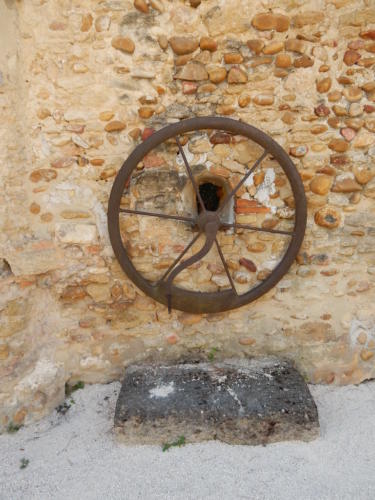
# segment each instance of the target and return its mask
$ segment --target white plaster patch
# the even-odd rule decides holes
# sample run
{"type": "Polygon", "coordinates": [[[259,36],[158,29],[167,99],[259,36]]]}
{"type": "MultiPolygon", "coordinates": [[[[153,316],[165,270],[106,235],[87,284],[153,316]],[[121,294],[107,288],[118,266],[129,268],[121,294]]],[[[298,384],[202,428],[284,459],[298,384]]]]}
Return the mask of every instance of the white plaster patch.
{"type": "Polygon", "coordinates": [[[203,153],[199,155],[198,159],[194,163],[199,165],[202,164],[206,164],[207,158],[207,154],[205,153],[203,153]]]}
{"type": "Polygon", "coordinates": [[[167,397],[172,393],[173,393],[175,389],[174,386],[174,382],[170,382],[169,384],[162,384],[150,390],[149,393],[151,398],[163,398],[167,397]]]}
{"type": "Polygon", "coordinates": [[[64,243],[76,243],[89,244],[95,241],[97,237],[97,231],[96,226],[90,224],[68,223],[63,222],[55,224],[55,235],[58,240],[64,243]]]}
{"type": "Polygon", "coordinates": [[[270,208],[272,212],[276,211],[276,207],[272,207],[270,200],[270,195],[272,195],[276,192],[276,188],[274,183],[275,179],[275,173],[273,168],[266,169],[264,181],[260,184],[254,197],[259,203],[266,206],[270,208]]]}
{"type": "Polygon", "coordinates": [[[239,411],[241,415],[244,411],[243,405],[242,404],[237,395],[233,389],[229,387],[227,387],[227,391],[230,395],[237,403],[239,406],[239,411]]]}
{"type": "Polygon", "coordinates": [[[16,387],[16,391],[33,391],[37,389],[42,386],[47,386],[54,383],[59,370],[59,366],[46,359],[41,357],[37,362],[33,371],[18,383],[16,387]]]}
{"type": "Polygon", "coordinates": [[[254,185],[254,180],[253,182],[254,174],[253,172],[245,181],[244,184],[245,187],[254,185]]]}
{"type": "Polygon", "coordinates": [[[370,340],[375,341],[375,317],[362,321],[355,319],[351,321],[349,333],[350,341],[352,348],[358,345],[358,338],[361,333],[366,333],[367,339],[363,347],[367,347],[367,345],[370,340]]]}
{"type": "Polygon", "coordinates": [[[344,172],[336,177],[336,182],[340,182],[344,181],[348,179],[354,180],[355,178],[354,174],[351,172],[344,172]]]}
{"type": "Polygon", "coordinates": [[[105,243],[109,245],[109,237],[107,221],[107,216],[102,205],[99,201],[95,201],[92,207],[92,212],[94,213],[96,222],[97,229],[101,240],[105,242],[105,243]]]}
{"type": "MultiPolygon", "coordinates": [[[[271,213],[276,213],[277,207],[272,204],[270,198],[276,191],[275,182],[275,172],[273,168],[267,168],[265,172],[265,176],[263,181],[258,187],[256,193],[254,197],[260,204],[266,206],[271,209],[271,213]]],[[[243,184],[247,187],[254,185],[254,173],[252,173],[246,180],[243,184]]]]}
{"type": "Polygon", "coordinates": [[[109,367],[110,366],[110,362],[108,360],[104,360],[98,357],[96,357],[88,356],[80,361],[80,365],[82,368],[91,369],[104,369],[109,367]]]}
{"type": "MultiPolygon", "coordinates": [[[[184,145],[186,146],[182,146],[187,162],[190,164],[194,158],[194,154],[191,153],[188,148],[188,144],[184,145]]],[[[177,165],[181,167],[184,166],[184,160],[181,154],[179,152],[176,156],[176,161],[177,165]]]]}

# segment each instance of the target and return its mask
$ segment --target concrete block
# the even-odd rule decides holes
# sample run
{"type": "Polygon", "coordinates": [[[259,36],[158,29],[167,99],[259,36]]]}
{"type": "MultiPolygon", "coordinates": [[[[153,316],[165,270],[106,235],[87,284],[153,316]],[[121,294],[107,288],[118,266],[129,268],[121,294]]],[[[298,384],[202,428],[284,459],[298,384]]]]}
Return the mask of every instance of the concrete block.
{"type": "Polygon", "coordinates": [[[303,378],[288,361],[272,358],[232,359],[223,362],[169,365],[142,365],[132,366],[127,369],[117,404],[114,424],[117,435],[128,444],[160,444],[173,441],[183,435],[187,443],[216,439],[233,444],[263,444],[285,440],[311,440],[319,435],[319,423],[316,405],[303,378]]]}

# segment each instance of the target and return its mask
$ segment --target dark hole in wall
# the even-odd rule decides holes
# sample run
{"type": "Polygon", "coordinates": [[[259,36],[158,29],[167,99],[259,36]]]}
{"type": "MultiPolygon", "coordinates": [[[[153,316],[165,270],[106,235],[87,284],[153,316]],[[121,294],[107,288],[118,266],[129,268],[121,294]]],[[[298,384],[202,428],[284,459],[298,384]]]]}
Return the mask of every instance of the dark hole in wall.
{"type": "Polygon", "coordinates": [[[0,259],[0,276],[2,277],[6,277],[12,274],[13,274],[12,271],[11,267],[9,263],[6,259],[0,259]]]}
{"type": "MultiPolygon", "coordinates": [[[[223,188],[210,182],[204,182],[199,185],[199,191],[206,210],[211,211],[217,211],[220,205],[220,202],[223,196],[224,192],[223,188]]],[[[197,199],[198,214],[202,210],[198,200],[197,199]]]]}

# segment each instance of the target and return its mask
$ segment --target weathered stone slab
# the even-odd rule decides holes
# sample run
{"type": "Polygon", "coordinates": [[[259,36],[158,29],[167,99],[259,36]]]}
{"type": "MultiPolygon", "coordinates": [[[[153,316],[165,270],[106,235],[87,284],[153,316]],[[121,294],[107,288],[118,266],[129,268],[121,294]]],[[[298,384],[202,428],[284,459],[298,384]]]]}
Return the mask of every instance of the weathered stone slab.
{"type": "Polygon", "coordinates": [[[183,435],[187,443],[215,439],[234,444],[264,444],[284,440],[311,440],[319,435],[319,426],[317,408],[306,384],[301,376],[289,362],[271,358],[256,359],[234,359],[218,363],[183,364],[168,366],[136,365],[127,369],[118,400],[115,415],[115,431],[127,444],[159,444],[172,441],[183,435]]]}

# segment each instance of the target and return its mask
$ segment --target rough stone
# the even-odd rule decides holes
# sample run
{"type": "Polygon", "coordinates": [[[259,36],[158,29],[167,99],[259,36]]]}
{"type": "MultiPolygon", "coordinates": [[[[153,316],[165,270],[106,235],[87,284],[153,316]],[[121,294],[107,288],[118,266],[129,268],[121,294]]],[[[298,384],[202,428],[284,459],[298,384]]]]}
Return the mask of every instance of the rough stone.
{"type": "Polygon", "coordinates": [[[307,25],[311,25],[315,24],[320,23],[324,20],[324,14],[323,12],[315,11],[305,11],[304,13],[298,14],[292,18],[293,25],[297,28],[301,28],[307,25]]]}
{"type": "Polygon", "coordinates": [[[303,145],[298,145],[300,146],[291,147],[289,150],[289,154],[294,157],[299,158],[300,158],[306,155],[308,151],[308,149],[307,147],[303,145]]]}
{"type": "Polygon", "coordinates": [[[138,109],[138,113],[141,118],[147,119],[151,117],[154,114],[155,110],[153,107],[147,106],[142,106],[138,109]]]}
{"type": "Polygon", "coordinates": [[[215,52],[217,49],[217,44],[216,40],[210,37],[201,37],[199,44],[202,51],[203,50],[207,50],[211,52],[215,52]]]}
{"type": "Polygon", "coordinates": [[[280,14],[275,14],[266,12],[268,13],[261,13],[256,15],[252,20],[252,25],[257,29],[262,31],[269,30],[275,30],[278,32],[284,32],[288,30],[290,24],[290,20],[287,16],[280,14]]]}
{"type": "Polygon", "coordinates": [[[162,34],[158,36],[158,41],[159,45],[162,50],[166,50],[168,46],[168,38],[164,35],[162,34]]]}
{"type": "Polygon", "coordinates": [[[89,284],[86,288],[87,293],[97,302],[105,302],[111,300],[111,294],[110,290],[107,285],[94,283],[93,284],[89,284]]]}
{"type": "Polygon", "coordinates": [[[274,41],[276,42],[272,42],[265,46],[263,50],[263,53],[267,55],[272,55],[281,52],[284,48],[284,42],[274,41]]]}
{"type": "Polygon", "coordinates": [[[356,131],[360,130],[363,125],[364,125],[364,121],[362,119],[358,118],[346,118],[345,121],[345,126],[346,124],[348,128],[349,127],[355,130],[356,131]]]}
{"type": "Polygon", "coordinates": [[[196,50],[199,46],[199,42],[196,38],[184,36],[176,36],[169,39],[170,45],[175,54],[180,55],[190,54],[196,50]]]}
{"type": "Polygon", "coordinates": [[[241,69],[236,67],[232,67],[229,71],[227,79],[229,84],[230,83],[246,83],[248,78],[246,72],[241,69]]]}
{"type": "Polygon", "coordinates": [[[114,48],[126,53],[132,54],[133,53],[135,49],[135,44],[130,38],[118,36],[114,38],[113,38],[111,43],[114,48]]]}
{"type": "Polygon", "coordinates": [[[349,107],[349,115],[353,117],[354,117],[358,116],[362,114],[363,110],[362,106],[358,103],[351,103],[349,107]]]}
{"type": "Polygon", "coordinates": [[[311,181],[309,185],[310,186],[310,190],[316,194],[322,195],[326,195],[329,191],[332,184],[332,177],[327,175],[319,174],[321,175],[316,175],[311,181]]]}
{"type": "Polygon", "coordinates": [[[119,132],[125,129],[126,128],[126,124],[124,122],[117,120],[116,120],[108,123],[105,127],[105,131],[108,132],[119,132]]]}
{"type": "Polygon", "coordinates": [[[343,116],[347,116],[348,113],[346,107],[339,105],[335,105],[331,107],[336,116],[340,116],[339,117],[343,116]]]}
{"type": "Polygon", "coordinates": [[[325,206],[319,210],[315,213],[314,218],[316,224],[329,229],[333,229],[338,227],[341,221],[341,217],[339,212],[334,208],[329,206],[325,206]]]}
{"type": "Polygon", "coordinates": [[[194,94],[197,92],[198,86],[199,85],[194,82],[190,82],[187,81],[182,83],[183,94],[189,95],[194,94]]]}
{"type": "Polygon", "coordinates": [[[369,131],[373,133],[375,133],[375,118],[367,118],[365,124],[365,128],[369,131]]]}
{"type": "Polygon", "coordinates": [[[349,149],[349,145],[348,144],[345,140],[341,139],[334,139],[329,142],[328,147],[334,151],[342,153],[347,151],[349,149]]]}
{"type": "Polygon", "coordinates": [[[51,169],[37,169],[32,172],[29,177],[31,181],[32,182],[36,183],[42,181],[49,182],[57,178],[57,173],[55,170],[51,169]]]}
{"type": "Polygon", "coordinates": [[[349,142],[353,140],[356,135],[356,131],[351,128],[347,127],[340,129],[340,133],[344,138],[346,140],[349,142]]]}
{"type": "Polygon", "coordinates": [[[336,90],[332,91],[327,95],[329,101],[332,102],[336,102],[340,100],[342,95],[340,91],[336,90]]]}
{"type": "Polygon", "coordinates": [[[314,65],[314,60],[310,57],[306,55],[302,55],[304,56],[295,59],[293,63],[294,67],[299,68],[306,68],[310,67],[314,65]]]}
{"type": "Polygon", "coordinates": [[[247,45],[250,50],[256,54],[260,54],[261,53],[263,48],[265,45],[264,41],[259,39],[252,39],[254,40],[249,40],[247,41],[247,45]]]}
{"type": "Polygon", "coordinates": [[[243,61],[243,57],[241,53],[239,52],[232,52],[228,53],[225,53],[224,56],[224,60],[225,64],[241,64],[243,61]]]}
{"type": "Polygon", "coordinates": [[[360,31],[362,32],[358,35],[362,38],[368,40],[375,40],[375,30],[368,30],[364,31],[360,31]]]}
{"type": "Polygon", "coordinates": [[[111,111],[104,111],[99,114],[99,119],[102,121],[107,121],[111,120],[114,116],[114,113],[111,111]]]}
{"type": "Polygon", "coordinates": [[[191,81],[199,81],[208,79],[208,74],[203,64],[199,62],[191,61],[183,67],[180,71],[174,78],[191,81]]]}
{"type": "Polygon", "coordinates": [[[374,144],[375,140],[375,136],[371,133],[366,131],[360,131],[357,135],[355,139],[353,141],[353,146],[358,149],[363,148],[367,148],[373,144],[374,144]]]}
{"type": "Polygon", "coordinates": [[[347,66],[351,66],[355,64],[360,60],[361,56],[359,53],[353,50],[347,50],[345,53],[343,58],[344,62],[347,66]]]}
{"type": "Polygon", "coordinates": [[[91,29],[93,22],[93,18],[91,14],[86,14],[82,16],[81,22],[81,26],[80,28],[82,32],[87,32],[91,29]]]}
{"type": "Polygon", "coordinates": [[[285,43],[285,50],[294,52],[302,54],[304,54],[306,50],[306,45],[304,41],[297,39],[287,39],[285,43]]]}
{"type": "Polygon", "coordinates": [[[361,100],[363,96],[363,92],[359,87],[352,86],[344,88],[343,93],[344,97],[350,102],[356,102],[361,100]]]}
{"type": "Polygon", "coordinates": [[[274,101],[274,96],[270,94],[259,94],[255,96],[254,95],[253,101],[255,104],[263,106],[272,105],[274,101]]]}
{"type": "Polygon", "coordinates": [[[335,192],[340,192],[349,193],[359,191],[363,190],[362,189],[361,185],[357,183],[355,179],[353,178],[353,174],[341,174],[343,175],[337,177],[335,180],[334,184],[332,187],[332,191],[335,192]]]}
{"type": "Polygon", "coordinates": [[[366,166],[356,165],[354,166],[353,167],[353,172],[356,180],[359,184],[364,185],[368,183],[375,175],[375,169],[370,166],[366,166]]]}
{"type": "Polygon", "coordinates": [[[375,112],[375,106],[366,104],[364,106],[364,111],[367,113],[371,113],[375,112]]]}
{"type": "Polygon", "coordinates": [[[222,67],[218,67],[210,70],[209,71],[209,78],[212,83],[220,83],[226,79],[227,73],[226,69],[222,67]]]}
{"type": "Polygon", "coordinates": [[[326,106],[323,104],[320,105],[314,108],[314,111],[317,116],[322,117],[328,116],[330,113],[330,109],[326,106]]]}
{"type": "Polygon", "coordinates": [[[30,276],[49,272],[63,267],[64,263],[64,258],[62,250],[56,247],[52,242],[47,240],[48,241],[41,241],[12,252],[8,257],[8,261],[15,276],[30,276]]]}
{"type": "Polygon", "coordinates": [[[268,65],[272,63],[273,62],[273,58],[270,56],[261,56],[263,57],[259,57],[252,59],[251,63],[251,67],[254,68],[255,68],[262,65],[268,65]]]}
{"type": "Polygon", "coordinates": [[[367,361],[374,357],[374,352],[369,350],[362,350],[360,355],[362,360],[365,361],[367,361]]]}
{"type": "Polygon", "coordinates": [[[61,300],[66,303],[74,303],[78,301],[83,300],[87,296],[86,292],[84,288],[80,286],[68,286],[63,292],[60,296],[60,300],[61,300]]]}
{"type": "Polygon", "coordinates": [[[327,77],[320,80],[318,80],[316,85],[317,87],[318,92],[323,93],[325,93],[329,91],[331,87],[332,83],[332,81],[330,77],[327,77]]]}
{"type": "Polygon", "coordinates": [[[251,97],[247,94],[242,94],[244,95],[239,96],[238,101],[239,106],[242,108],[246,107],[251,101],[251,97]]]}
{"type": "Polygon", "coordinates": [[[116,407],[114,422],[116,436],[128,444],[160,444],[172,441],[183,435],[187,443],[216,439],[233,444],[264,444],[285,440],[310,440],[319,436],[319,426],[317,409],[309,391],[301,375],[287,362],[273,358],[255,359],[249,360],[241,359],[209,364],[205,363],[164,366],[132,366],[127,369],[116,407]]]}
{"type": "Polygon", "coordinates": [[[134,7],[141,12],[147,14],[149,11],[149,7],[145,0],[134,0],[134,7]]]}
{"type": "Polygon", "coordinates": [[[279,54],[276,56],[275,63],[276,67],[283,68],[287,68],[291,67],[292,63],[291,55],[284,53],[283,54],[279,54]]]}

